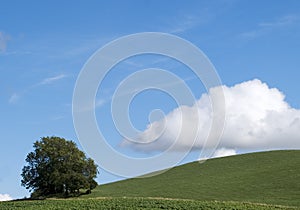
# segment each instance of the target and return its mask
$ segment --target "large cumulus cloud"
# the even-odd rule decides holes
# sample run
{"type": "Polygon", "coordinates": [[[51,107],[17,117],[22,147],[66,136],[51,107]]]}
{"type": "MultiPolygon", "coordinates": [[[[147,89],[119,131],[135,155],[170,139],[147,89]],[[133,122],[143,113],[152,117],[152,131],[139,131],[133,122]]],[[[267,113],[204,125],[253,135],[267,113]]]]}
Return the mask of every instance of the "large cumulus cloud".
{"type": "MultiPolygon", "coordinates": [[[[223,89],[225,97],[225,105],[226,117],[224,131],[219,143],[219,148],[224,148],[233,150],[231,154],[236,150],[241,149],[251,150],[276,149],[300,149],[300,110],[291,107],[285,100],[285,95],[276,88],[271,88],[266,84],[257,79],[244,82],[231,87],[225,86],[212,88],[208,94],[203,94],[199,100],[192,106],[181,106],[171,112],[162,119],[149,124],[146,129],[137,137],[137,141],[141,142],[141,144],[133,143],[127,140],[123,140],[121,145],[125,146],[129,146],[135,149],[145,151],[164,151],[173,144],[175,150],[179,151],[184,148],[191,147],[194,149],[203,149],[206,140],[210,130],[213,115],[210,101],[210,97],[216,97],[223,89]]],[[[207,139],[210,141],[217,141],[217,139],[207,139]]]]}

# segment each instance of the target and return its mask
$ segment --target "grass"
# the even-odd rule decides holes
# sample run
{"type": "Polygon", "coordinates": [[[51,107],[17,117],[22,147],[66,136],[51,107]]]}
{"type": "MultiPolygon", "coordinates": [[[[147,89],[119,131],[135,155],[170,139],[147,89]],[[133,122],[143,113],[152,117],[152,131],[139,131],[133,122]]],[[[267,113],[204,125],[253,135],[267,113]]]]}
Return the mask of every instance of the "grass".
{"type": "Polygon", "coordinates": [[[216,200],[221,201],[233,201],[272,204],[291,206],[300,206],[300,150],[296,151],[276,151],[247,154],[209,160],[202,164],[195,162],[176,167],[160,175],[148,178],[137,178],[98,186],[91,195],[83,196],[84,198],[97,197],[151,197],[174,198],[200,200],[212,201],[216,200]]]}
{"type": "Polygon", "coordinates": [[[222,209],[226,210],[249,209],[300,209],[300,150],[294,151],[276,151],[247,154],[215,159],[211,159],[202,164],[195,162],[176,167],[164,173],[157,176],[146,178],[136,178],[99,186],[93,190],[92,194],[81,196],[80,198],[64,199],[50,199],[34,201],[22,201],[0,202],[0,210],[17,210],[21,209],[32,210],[46,210],[107,209],[222,209]]]}
{"type": "Polygon", "coordinates": [[[31,201],[13,202],[4,202],[0,203],[0,209],[7,210],[16,210],[20,209],[33,210],[83,210],[113,209],[115,210],[122,209],[178,209],[195,210],[200,209],[207,210],[211,209],[234,210],[246,210],[250,209],[263,210],[270,210],[274,209],[278,210],[283,209],[295,209],[281,206],[268,205],[245,203],[229,202],[207,201],[185,200],[180,200],[141,198],[104,198],[100,199],[94,198],[92,199],[71,199],[63,200],[59,199],[55,200],[31,201]]]}

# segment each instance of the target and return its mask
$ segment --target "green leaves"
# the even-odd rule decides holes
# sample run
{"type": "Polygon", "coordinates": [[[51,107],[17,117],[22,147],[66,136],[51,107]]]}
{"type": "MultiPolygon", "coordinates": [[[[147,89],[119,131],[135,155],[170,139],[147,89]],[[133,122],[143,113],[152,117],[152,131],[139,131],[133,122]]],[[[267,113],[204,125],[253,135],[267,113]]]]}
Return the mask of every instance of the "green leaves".
{"type": "Polygon", "coordinates": [[[22,178],[21,185],[34,191],[33,196],[47,196],[53,194],[63,194],[68,195],[78,193],[80,189],[87,189],[91,190],[97,186],[97,184],[94,180],[97,174],[97,167],[92,159],[86,157],[84,153],[77,148],[76,144],[72,141],[68,141],[63,138],[52,136],[54,137],[44,137],[34,143],[34,151],[29,153],[26,159],[27,165],[23,167],[22,174],[21,173],[22,178]]]}

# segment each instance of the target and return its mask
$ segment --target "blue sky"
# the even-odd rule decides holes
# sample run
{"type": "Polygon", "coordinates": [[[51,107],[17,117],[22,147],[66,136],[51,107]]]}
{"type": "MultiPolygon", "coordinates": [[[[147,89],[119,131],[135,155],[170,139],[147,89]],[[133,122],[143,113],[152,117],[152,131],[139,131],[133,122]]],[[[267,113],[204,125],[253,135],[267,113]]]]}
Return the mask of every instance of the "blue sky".
{"type": "MultiPolygon", "coordinates": [[[[271,87],[280,90],[285,96],[285,101],[294,109],[300,109],[299,84],[300,72],[300,2],[295,0],[283,1],[231,1],[78,1],[72,4],[68,1],[1,1],[0,18],[0,106],[1,110],[0,185],[0,194],[8,194],[14,198],[28,196],[28,192],[20,184],[20,175],[27,153],[31,151],[33,143],[41,137],[54,135],[73,140],[79,145],[73,125],[72,112],[72,101],[73,91],[78,74],[87,60],[94,52],[105,44],[119,37],[140,32],[161,32],[174,34],[191,42],[201,49],[209,58],[214,65],[224,85],[230,87],[256,78],[271,87]]],[[[170,69],[187,83],[198,100],[206,90],[199,80],[180,63],[158,56],[137,56],[115,67],[103,83],[103,91],[97,94],[97,119],[109,143],[117,149],[122,139],[117,133],[110,117],[110,99],[114,90],[125,77],[141,68],[156,67],[170,69]]],[[[146,129],[149,111],[158,107],[167,113],[176,108],[176,103],[169,97],[153,90],[147,96],[147,92],[141,93],[133,103],[130,112],[133,124],[140,130],[146,129]]],[[[110,182],[119,178],[100,169],[100,174],[96,181],[100,183],[110,182]]],[[[128,150],[124,153],[134,156],[144,156],[142,152],[128,150]]],[[[187,161],[194,160],[192,156],[187,161]]]]}

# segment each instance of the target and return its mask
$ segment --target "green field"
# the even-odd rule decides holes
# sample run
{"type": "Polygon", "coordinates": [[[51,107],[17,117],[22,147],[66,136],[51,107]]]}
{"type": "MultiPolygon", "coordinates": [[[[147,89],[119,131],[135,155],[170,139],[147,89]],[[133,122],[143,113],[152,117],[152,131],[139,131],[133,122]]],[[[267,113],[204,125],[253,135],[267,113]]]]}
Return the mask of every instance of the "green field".
{"type": "Polygon", "coordinates": [[[278,151],[255,153],[247,154],[215,159],[211,159],[202,164],[195,162],[176,167],[162,174],[153,177],[132,179],[99,186],[89,195],[84,195],[79,198],[67,199],[50,199],[38,201],[22,201],[0,202],[0,209],[10,210],[21,209],[36,210],[43,209],[47,210],[62,209],[167,209],[300,209],[300,150],[295,151],[278,151]]]}
{"type": "Polygon", "coordinates": [[[78,199],[56,200],[32,201],[4,202],[0,204],[0,209],[7,210],[23,209],[28,210],[76,210],[85,210],[108,209],[188,209],[193,210],[200,209],[207,210],[211,209],[234,210],[246,210],[250,209],[261,210],[269,210],[274,209],[278,210],[283,209],[296,209],[280,206],[268,205],[245,203],[230,202],[208,201],[182,200],[166,200],[162,199],[140,198],[105,198],[99,199],[96,198],[92,199],[78,199]]]}
{"type": "Polygon", "coordinates": [[[160,175],[148,178],[135,179],[131,179],[97,187],[89,197],[153,197],[174,198],[202,200],[235,201],[261,203],[294,206],[300,206],[300,150],[296,151],[278,151],[255,153],[247,154],[215,159],[211,159],[202,164],[195,162],[176,167],[160,175]]]}

